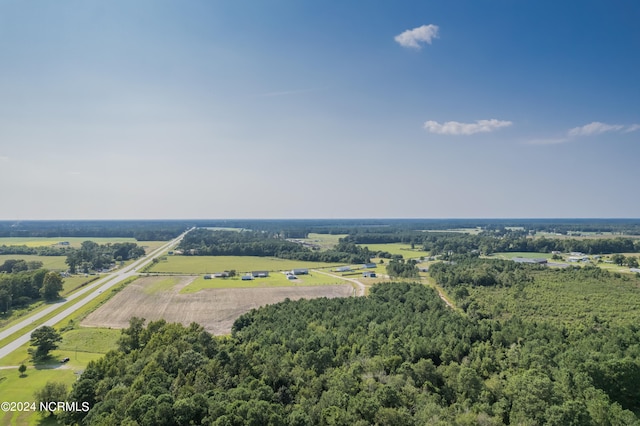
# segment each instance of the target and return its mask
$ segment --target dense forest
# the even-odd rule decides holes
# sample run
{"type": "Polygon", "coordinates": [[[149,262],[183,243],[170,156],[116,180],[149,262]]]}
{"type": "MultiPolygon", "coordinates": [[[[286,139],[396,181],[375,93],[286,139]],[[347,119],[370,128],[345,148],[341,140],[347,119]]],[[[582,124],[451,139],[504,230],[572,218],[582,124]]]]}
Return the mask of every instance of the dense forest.
{"type": "Polygon", "coordinates": [[[640,235],[640,219],[634,219],[325,219],[273,220],[212,220],[80,221],[0,221],[0,237],[132,237],[140,241],[161,240],[168,240],[177,236],[190,227],[231,228],[256,230],[280,235],[285,238],[305,238],[310,233],[340,234],[385,232],[389,234],[401,233],[409,231],[464,229],[481,229],[485,231],[502,232],[506,229],[521,228],[525,233],[548,232],[566,235],[574,233],[609,233],[633,235],[640,235]]]}
{"type": "Polygon", "coordinates": [[[355,232],[345,237],[342,241],[358,244],[392,243],[399,242],[421,247],[426,251],[431,251],[432,255],[447,253],[463,254],[475,251],[485,255],[500,252],[542,252],[549,253],[553,251],[568,252],[580,252],[588,254],[632,253],[640,252],[640,240],[620,237],[612,238],[586,238],[582,239],[570,238],[534,238],[528,237],[521,231],[510,231],[500,232],[486,231],[476,235],[472,234],[448,232],[408,232],[394,233],[386,232],[355,232]]]}
{"type": "Polygon", "coordinates": [[[157,321],[144,326],[143,320],[132,318],[131,327],[123,331],[118,350],[90,364],[73,387],[68,400],[91,403],[91,411],[60,414],[66,422],[99,425],[128,424],[151,425],[211,424],[216,425],[496,425],[507,424],[540,425],[639,425],[640,399],[640,330],[637,325],[613,326],[594,321],[574,329],[546,322],[528,322],[515,317],[505,320],[474,320],[445,307],[433,290],[418,284],[393,283],[374,286],[369,297],[288,301],[251,311],[236,320],[230,337],[214,338],[194,323],[189,327],[157,321]]]}
{"type": "Polygon", "coordinates": [[[40,237],[53,238],[76,237],[119,237],[134,238],[139,241],[165,241],[176,237],[190,227],[188,222],[182,221],[18,221],[14,222],[0,221],[0,237],[40,237]]]}
{"type": "Polygon", "coordinates": [[[178,248],[186,255],[210,255],[219,256],[224,255],[247,256],[268,256],[286,259],[336,263],[364,263],[369,262],[372,254],[366,248],[362,248],[352,243],[342,242],[331,249],[324,251],[313,250],[298,243],[288,241],[280,236],[261,231],[232,231],[200,229],[196,229],[185,235],[178,248]]]}

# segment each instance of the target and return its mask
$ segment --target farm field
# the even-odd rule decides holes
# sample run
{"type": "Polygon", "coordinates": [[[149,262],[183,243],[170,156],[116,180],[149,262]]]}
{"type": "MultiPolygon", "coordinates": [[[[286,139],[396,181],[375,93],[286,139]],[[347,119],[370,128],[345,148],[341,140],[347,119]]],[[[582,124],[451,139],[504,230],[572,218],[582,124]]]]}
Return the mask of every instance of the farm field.
{"type": "Polygon", "coordinates": [[[341,284],[345,284],[344,280],[321,274],[314,274],[311,270],[309,275],[300,275],[294,280],[289,280],[285,274],[278,272],[271,273],[268,277],[251,280],[242,280],[240,276],[232,278],[224,278],[204,279],[204,277],[198,277],[180,291],[181,294],[185,294],[194,293],[204,289],[221,288],[240,288],[283,287],[316,286],[321,286],[341,284]]]}
{"type": "Polygon", "coordinates": [[[299,239],[299,240],[314,244],[319,246],[321,250],[327,250],[337,245],[340,239],[346,237],[348,234],[325,234],[309,233],[307,239],[299,239]]]}
{"type": "Polygon", "coordinates": [[[280,271],[289,270],[297,268],[327,268],[337,266],[337,264],[330,264],[318,262],[309,262],[274,258],[250,256],[167,256],[166,259],[159,262],[151,266],[148,272],[155,273],[196,274],[205,274],[209,273],[222,272],[226,270],[236,270],[238,274],[259,270],[274,271],[280,271]]]}
{"type": "Polygon", "coordinates": [[[491,257],[501,258],[510,260],[516,257],[525,258],[540,258],[551,259],[552,255],[551,253],[535,252],[500,252],[496,253],[493,253],[491,257]]]}
{"type": "Polygon", "coordinates": [[[180,294],[181,290],[193,282],[194,278],[189,276],[182,276],[173,287],[162,291],[147,292],[144,288],[157,286],[167,277],[143,277],[130,284],[105,304],[89,315],[81,322],[82,326],[95,327],[126,328],[129,324],[129,319],[134,316],[142,317],[149,321],[163,319],[169,322],[179,322],[185,325],[195,322],[199,323],[208,331],[217,335],[229,334],[234,320],[242,314],[257,307],[282,301],[286,298],[296,300],[302,298],[333,297],[347,297],[353,295],[353,288],[350,284],[323,286],[301,286],[258,288],[225,288],[205,289],[194,294],[180,294]]]}
{"type": "Polygon", "coordinates": [[[384,244],[358,244],[359,246],[364,247],[368,247],[370,252],[386,251],[392,254],[397,254],[402,255],[406,259],[424,257],[430,256],[430,253],[427,251],[416,249],[411,249],[411,246],[409,244],[397,243],[388,243],[384,244]]]}
{"type": "Polygon", "coordinates": [[[151,250],[155,249],[166,243],[166,241],[138,241],[134,238],[117,238],[95,237],[63,237],[55,238],[33,237],[0,237],[0,246],[5,245],[9,246],[16,245],[14,246],[41,247],[55,246],[61,242],[68,242],[70,246],[59,246],[62,247],[68,247],[79,248],[84,241],[92,241],[101,244],[108,244],[128,242],[135,243],[142,247],[144,247],[147,253],[151,250]]]}
{"type": "Polygon", "coordinates": [[[24,260],[28,262],[33,261],[39,261],[43,263],[43,268],[53,270],[58,270],[63,271],[68,269],[68,265],[65,263],[66,259],[66,256],[42,256],[34,255],[6,254],[4,255],[0,255],[0,264],[4,263],[6,260],[13,259],[20,260],[24,260]]]}

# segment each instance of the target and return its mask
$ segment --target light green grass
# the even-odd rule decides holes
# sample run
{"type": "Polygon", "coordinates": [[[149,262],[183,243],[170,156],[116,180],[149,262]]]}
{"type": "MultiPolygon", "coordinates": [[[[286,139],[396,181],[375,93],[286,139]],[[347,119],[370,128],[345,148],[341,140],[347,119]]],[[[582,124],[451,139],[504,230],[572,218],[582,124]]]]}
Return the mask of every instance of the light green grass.
{"type": "Polygon", "coordinates": [[[527,258],[541,258],[550,259],[553,255],[549,253],[535,252],[502,252],[500,253],[494,253],[493,256],[502,258],[507,259],[512,259],[516,257],[527,258]]]}
{"type": "Polygon", "coordinates": [[[63,290],[61,293],[62,296],[65,296],[82,287],[100,278],[99,276],[93,276],[87,277],[80,275],[76,275],[72,276],[63,278],[63,290]]]}
{"type": "Polygon", "coordinates": [[[424,257],[430,256],[430,252],[417,249],[412,250],[410,244],[396,243],[388,243],[384,244],[358,244],[359,246],[364,247],[368,247],[369,251],[374,253],[380,251],[388,252],[392,254],[396,254],[401,255],[406,259],[424,257]]]}
{"type": "Polygon", "coordinates": [[[194,274],[205,274],[209,273],[222,272],[226,270],[236,270],[239,274],[258,270],[277,271],[290,270],[296,268],[326,268],[336,266],[335,264],[329,264],[318,262],[309,262],[265,257],[245,256],[168,256],[165,261],[161,261],[152,266],[148,272],[157,273],[194,274]]]}
{"type": "Polygon", "coordinates": [[[178,283],[179,279],[178,277],[170,276],[163,279],[154,282],[150,285],[144,286],[143,289],[144,293],[150,295],[169,290],[178,283]]]}
{"type": "Polygon", "coordinates": [[[117,342],[121,335],[121,330],[102,328],[92,328],[83,327],[68,331],[63,334],[63,339],[59,346],[59,350],[68,352],[73,351],[96,353],[100,353],[104,354],[110,350],[117,348],[117,342]]]}
{"type": "MultiPolygon", "coordinates": [[[[45,386],[48,381],[63,382],[69,391],[81,372],[85,369],[87,364],[102,357],[103,353],[88,352],[72,349],[66,350],[61,348],[52,352],[49,359],[40,363],[34,364],[27,352],[28,344],[22,346],[8,356],[2,359],[1,366],[18,366],[23,363],[28,367],[24,377],[21,378],[17,368],[0,369],[0,401],[25,402],[35,401],[34,393],[45,386]],[[58,361],[66,357],[70,358],[69,362],[62,364],[58,361]]],[[[10,424],[23,425],[41,425],[45,417],[38,412],[10,413],[0,413],[0,425],[10,424]]],[[[57,424],[54,422],[44,424],[57,424]]],[[[114,332],[117,330],[108,330],[114,332]]]]}
{"type": "Polygon", "coordinates": [[[288,280],[285,274],[275,272],[264,278],[257,278],[253,280],[241,280],[240,276],[232,278],[222,278],[206,279],[199,277],[181,290],[180,293],[185,294],[194,293],[204,289],[239,288],[257,288],[303,286],[316,286],[340,284],[348,284],[348,282],[340,279],[322,274],[313,274],[313,271],[308,275],[301,275],[295,280],[288,280]]]}
{"type": "Polygon", "coordinates": [[[61,242],[69,242],[70,247],[80,247],[82,242],[87,241],[92,241],[101,244],[125,242],[130,242],[137,243],[140,245],[146,245],[153,242],[139,242],[133,238],[126,238],[86,237],[56,237],[52,238],[38,237],[0,237],[0,245],[24,245],[28,247],[33,247],[54,246],[61,242]]]}
{"type": "Polygon", "coordinates": [[[6,260],[13,259],[20,260],[24,260],[28,262],[33,261],[38,261],[43,263],[43,268],[51,270],[61,270],[63,271],[68,269],[68,265],[65,263],[66,259],[66,256],[44,256],[32,255],[6,254],[4,255],[0,255],[0,264],[3,264],[6,260]]]}
{"type": "MultiPolygon", "coordinates": [[[[65,369],[44,369],[38,370],[32,367],[27,369],[24,377],[20,377],[18,369],[0,370],[0,382],[0,393],[2,401],[15,402],[35,402],[34,393],[45,386],[48,381],[62,382],[66,385],[68,390],[70,390],[77,377],[73,369],[65,367],[65,369]]],[[[35,425],[47,415],[36,412],[0,412],[0,424],[5,425],[13,424],[18,425],[35,425]]]]}
{"type": "Polygon", "coordinates": [[[334,247],[338,244],[340,239],[345,237],[349,234],[338,234],[334,235],[330,234],[326,234],[310,233],[306,239],[300,239],[300,240],[319,246],[321,250],[326,250],[330,249],[334,247]]]}

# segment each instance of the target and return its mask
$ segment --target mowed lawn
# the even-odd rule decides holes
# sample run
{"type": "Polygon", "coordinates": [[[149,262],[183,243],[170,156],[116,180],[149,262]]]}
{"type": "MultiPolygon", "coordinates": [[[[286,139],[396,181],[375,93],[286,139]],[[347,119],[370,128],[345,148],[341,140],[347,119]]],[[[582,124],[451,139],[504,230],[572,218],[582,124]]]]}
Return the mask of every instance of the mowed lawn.
{"type": "Polygon", "coordinates": [[[411,246],[409,244],[397,243],[387,243],[385,244],[358,244],[359,246],[364,247],[368,247],[369,251],[374,253],[380,251],[388,252],[392,254],[396,254],[401,255],[406,259],[424,257],[430,256],[430,252],[418,249],[411,249],[411,246]]]}
{"type": "Polygon", "coordinates": [[[232,278],[222,278],[204,279],[204,277],[198,277],[179,292],[182,294],[194,293],[204,289],[241,288],[261,288],[276,287],[305,286],[317,286],[347,284],[349,282],[342,279],[322,274],[315,274],[311,270],[309,275],[300,275],[295,279],[288,279],[285,274],[278,272],[273,272],[267,277],[250,280],[242,280],[240,276],[232,278]]]}
{"type": "Polygon", "coordinates": [[[188,274],[204,274],[234,270],[239,274],[253,271],[264,270],[272,272],[289,270],[299,268],[326,268],[338,266],[337,264],[330,264],[318,262],[309,262],[266,257],[244,256],[169,256],[164,260],[159,262],[152,266],[148,272],[163,273],[188,274]]]}
{"type": "MultiPolygon", "coordinates": [[[[0,369],[0,401],[17,402],[35,402],[34,393],[44,387],[47,382],[51,381],[64,383],[69,391],[77,378],[79,373],[85,369],[87,364],[102,357],[108,350],[115,349],[117,340],[121,334],[120,330],[102,329],[89,329],[81,328],[64,333],[60,348],[51,352],[51,357],[42,363],[34,364],[27,352],[28,344],[24,345],[1,360],[0,365],[12,367],[0,369]],[[28,367],[25,376],[20,376],[17,367],[22,362],[28,367]],[[70,358],[69,362],[62,364],[60,360],[66,357],[70,358]]],[[[45,417],[37,412],[0,412],[0,424],[33,425],[50,424],[42,421],[45,417]]]]}

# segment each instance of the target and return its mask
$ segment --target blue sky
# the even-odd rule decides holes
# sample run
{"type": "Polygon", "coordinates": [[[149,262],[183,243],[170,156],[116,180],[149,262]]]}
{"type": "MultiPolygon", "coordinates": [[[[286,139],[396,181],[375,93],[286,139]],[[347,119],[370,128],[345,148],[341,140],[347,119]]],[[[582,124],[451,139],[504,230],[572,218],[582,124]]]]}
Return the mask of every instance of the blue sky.
{"type": "Polygon", "coordinates": [[[1,219],[310,218],[640,217],[640,143],[640,3],[633,1],[322,1],[80,1],[32,2],[0,0],[0,181],[2,185],[1,219]]]}

